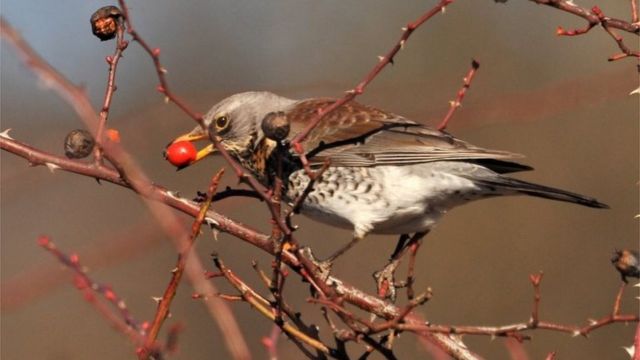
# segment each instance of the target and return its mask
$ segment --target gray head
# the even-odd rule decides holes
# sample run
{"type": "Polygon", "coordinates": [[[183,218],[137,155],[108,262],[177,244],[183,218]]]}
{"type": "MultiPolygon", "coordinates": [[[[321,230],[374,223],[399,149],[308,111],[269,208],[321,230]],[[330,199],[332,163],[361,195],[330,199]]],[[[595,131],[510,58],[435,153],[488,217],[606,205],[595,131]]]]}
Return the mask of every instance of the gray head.
{"type": "MultiPolygon", "coordinates": [[[[261,126],[262,121],[266,115],[272,112],[283,111],[296,101],[268,92],[262,92],[254,91],[235,94],[224,99],[213,106],[204,117],[205,130],[198,126],[189,133],[176,138],[173,142],[182,141],[192,141],[204,139],[209,139],[209,136],[216,136],[220,143],[228,151],[233,154],[241,154],[250,150],[264,138],[261,126]]],[[[214,146],[210,145],[199,151],[195,162],[214,152],[214,146]]]]}

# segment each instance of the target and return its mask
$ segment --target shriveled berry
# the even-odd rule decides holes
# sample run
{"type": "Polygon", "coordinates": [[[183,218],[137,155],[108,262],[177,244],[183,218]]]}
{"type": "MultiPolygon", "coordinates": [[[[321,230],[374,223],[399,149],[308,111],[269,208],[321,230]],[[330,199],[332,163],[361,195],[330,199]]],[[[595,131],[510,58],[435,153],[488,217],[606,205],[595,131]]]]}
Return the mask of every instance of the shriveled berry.
{"type": "Polygon", "coordinates": [[[103,41],[113,39],[116,35],[119,26],[123,26],[123,16],[121,11],[118,7],[112,6],[105,6],[93,13],[90,19],[93,34],[103,41]]]}
{"type": "Polygon", "coordinates": [[[92,151],[95,145],[95,141],[92,135],[88,131],[80,129],[76,129],[69,132],[65,139],[64,144],[65,155],[69,158],[75,159],[80,158],[84,158],[88,156],[92,151]]]}
{"type": "Polygon", "coordinates": [[[187,141],[179,141],[171,144],[166,148],[165,153],[165,158],[173,165],[179,167],[183,167],[188,165],[196,159],[197,151],[195,147],[191,142],[187,141]]]}
{"type": "Polygon", "coordinates": [[[627,284],[627,277],[631,277],[640,278],[640,255],[638,251],[632,250],[628,250],[625,249],[621,250],[616,250],[613,257],[611,261],[620,274],[623,281],[627,284]]]}
{"type": "Polygon", "coordinates": [[[263,132],[267,138],[274,140],[279,142],[283,140],[288,136],[290,129],[290,124],[286,116],[283,112],[272,112],[267,114],[262,121],[261,126],[263,132]]]}

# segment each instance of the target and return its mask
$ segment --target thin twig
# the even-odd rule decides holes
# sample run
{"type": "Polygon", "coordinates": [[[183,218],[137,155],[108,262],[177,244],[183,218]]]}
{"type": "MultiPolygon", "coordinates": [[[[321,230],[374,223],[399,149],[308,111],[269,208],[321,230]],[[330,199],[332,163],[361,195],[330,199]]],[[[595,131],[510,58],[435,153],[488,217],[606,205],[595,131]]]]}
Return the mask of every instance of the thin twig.
{"type": "Polygon", "coordinates": [[[583,8],[568,0],[529,0],[536,3],[553,7],[580,17],[586,20],[587,24],[584,28],[580,29],[567,30],[560,26],[556,29],[556,34],[562,36],[575,36],[582,35],[588,32],[596,26],[601,25],[610,36],[614,39],[622,53],[609,57],[609,61],[615,61],[629,56],[636,57],[640,57],[640,52],[629,49],[624,43],[622,37],[615,33],[612,29],[616,29],[640,36],[640,24],[637,20],[637,7],[636,0],[631,0],[632,12],[632,19],[636,19],[631,22],[604,16],[600,8],[597,5],[590,9],[583,8]]]}
{"type": "MultiPolygon", "coordinates": [[[[179,246],[187,240],[180,220],[168,208],[147,200],[160,200],[184,211],[193,211],[192,217],[197,215],[198,206],[192,207],[173,196],[165,189],[153,185],[144,173],[135,163],[131,157],[112,141],[103,144],[103,155],[107,156],[118,171],[106,166],[94,166],[75,161],[67,162],[62,159],[32,148],[4,136],[0,138],[4,150],[14,149],[14,153],[48,166],[52,170],[56,169],[55,165],[70,165],[64,170],[86,174],[95,174],[94,178],[100,178],[131,189],[142,196],[147,207],[155,218],[161,229],[179,246]],[[44,163],[44,159],[53,160],[44,163]]],[[[94,136],[99,120],[84,90],[71,82],[39,56],[4,20],[0,18],[0,35],[12,44],[27,66],[72,107],[94,136]]],[[[228,306],[222,301],[206,302],[207,309],[225,335],[224,339],[234,359],[249,359],[249,351],[235,319],[228,306]]],[[[187,270],[187,275],[196,288],[204,293],[216,293],[214,286],[202,278],[203,268],[198,259],[194,258],[187,270]]]]}
{"type": "Polygon", "coordinates": [[[220,169],[212,178],[209,185],[205,201],[201,205],[200,210],[192,225],[189,241],[185,248],[178,255],[176,266],[172,271],[172,275],[168,285],[161,299],[159,300],[155,315],[148,332],[143,351],[139,352],[139,359],[146,359],[149,355],[164,321],[168,317],[172,301],[175,296],[187,263],[189,255],[191,254],[194,242],[200,232],[200,229],[211,204],[213,195],[216,191],[225,169],[220,169]]]}
{"type": "MultiPolygon", "coordinates": [[[[228,282],[238,290],[243,299],[254,307],[260,313],[275,323],[276,318],[274,309],[267,307],[268,301],[254,291],[236,275],[231,270],[226,267],[219,257],[214,256],[214,262],[218,268],[224,275],[228,282]]],[[[280,327],[290,338],[301,341],[319,351],[326,354],[330,354],[331,352],[329,347],[320,341],[312,338],[285,321],[280,327]]]]}
{"type": "Polygon", "coordinates": [[[145,331],[142,326],[134,319],[125,302],[111,286],[101,284],[95,281],[87,274],[84,266],[80,263],[78,255],[74,254],[68,255],[59,249],[51,239],[47,236],[41,236],[38,240],[38,244],[74,273],[74,283],[77,288],[84,293],[85,298],[114,328],[128,337],[136,344],[141,344],[144,340],[145,331]],[[112,307],[110,309],[94,297],[94,293],[100,294],[112,307]],[[114,313],[113,309],[118,312],[114,313]]]}
{"type": "Polygon", "coordinates": [[[104,141],[104,133],[109,114],[114,93],[117,89],[116,84],[116,76],[118,63],[128,45],[128,41],[124,40],[124,23],[122,17],[115,18],[117,28],[116,29],[116,43],[113,55],[107,56],[106,61],[109,67],[108,76],[102,108],[99,115],[99,121],[95,138],[98,145],[94,150],[94,161],[98,166],[103,164],[102,153],[102,149],[101,145],[104,141]]]}
{"type": "Polygon", "coordinates": [[[159,82],[157,89],[160,92],[165,96],[166,101],[171,101],[201,126],[204,128],[204,122],[202,114],[195,112],[186,102],[171,91],[166,76],[167,71],[160,61],[160,48],[152,48],[139,34],[133,25],[127,4],[124,0],[117,0],[122,11],[126,24],[127,32],[148,54],[151,58],[154,64],[159,82]]]}
{"type": "Polygon", "coordinates": [[[450,101],[450,107],[447,113],[443,119],[438,126],[437,129],[441,131],[445,130],[448,124],[454,113],[461,105],[466,92],[470,87],[472,80],[480,65],[476,60],[472,60],[471,68],[467,74],[463,79],[463,86],[458,92],[455,100],[450,101]]]}
{"type": "Polygon", "coordinates": [[[363,93],[368,84],[389,64],[393,64],[394,58],[399,51],[403,49],[408,39],[415,30],[435,15],[443,11],[445,7],[455,0],[440,0],[438,4],[426,12],[416,20],[403,28],[403,32],[400,38],[386,55],[380,57],[378,62],[355,88],[347,91],[343,97],[325,108],[319,109],[316,115],[310,120],[306,127],[291,140],[291,146],[299,156],[308,176],[311,178],[315,177],[310,169],[302,144],[311,131],[316,127],[323,118],[338,108],[354,99],[363,93]]]}

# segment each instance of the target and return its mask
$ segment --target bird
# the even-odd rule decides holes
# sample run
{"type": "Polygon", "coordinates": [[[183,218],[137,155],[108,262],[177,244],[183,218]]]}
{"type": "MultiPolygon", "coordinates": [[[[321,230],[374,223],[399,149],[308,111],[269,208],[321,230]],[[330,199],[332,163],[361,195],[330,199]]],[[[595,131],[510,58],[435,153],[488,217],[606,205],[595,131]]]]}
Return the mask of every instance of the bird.
{"type": "MultiPolygon", "coordinates": [[[[350,242],[331,255],[327,261],[332,261],[369,234],[424,235],[452,208],[475,200],[510,195],[525,195],[577,204],[593,208],[609,208],[594,198],[513,178],[507,174],[534,169],[514,161],[524,156],[511,152],[481,148],[459,139],[444,131],[437,130],[384,110],[351,101],[327,114],[301,143],[310,167],[318,170],[327,160],[330,164],[316,181],[301,206],[300,212],[314,220],[354,231],[350,242]]],[[[267,91],[251,91],[234,94],[218,102],[204,115],[204,125],[174,139],[172,143],[215,138],[224,149],[265,186],[272,186],[275,172],[274,155],[277,149],[303,130],[319,112],[337,100],[329,98],[290,99],[267,91]],[[262,126],[265,117],[278,113],[287,119],[289,133],[280,142],[265,136],[262,126]]],[[[288,149],[280,159],[285,200],[292,202],[304,192],[311,180],[295,151],[288,149]]],[[[198,151],[190,165],[216,152],[213,143],[198,151]]]]}

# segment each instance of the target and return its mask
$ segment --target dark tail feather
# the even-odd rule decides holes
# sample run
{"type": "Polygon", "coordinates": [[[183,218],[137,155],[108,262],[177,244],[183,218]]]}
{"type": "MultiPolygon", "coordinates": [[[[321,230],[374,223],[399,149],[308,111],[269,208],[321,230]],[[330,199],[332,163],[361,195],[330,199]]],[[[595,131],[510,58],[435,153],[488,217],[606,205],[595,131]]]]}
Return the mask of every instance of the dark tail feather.
{"type": "Polygon", "coordinates": [[[579,204],[587,207],[608,209],[609,206],[600,202],[594,198],[589,197],[563,190],[536,184],[527,182],[521,180],[505,177],[498,177],[500,178],[488,179],[481,179],[473,178],[474,182],[479,185],[484,185],[488,187],[494,187],[512,190],[516,192],[532,196],[555,200],[579,204]]]}

